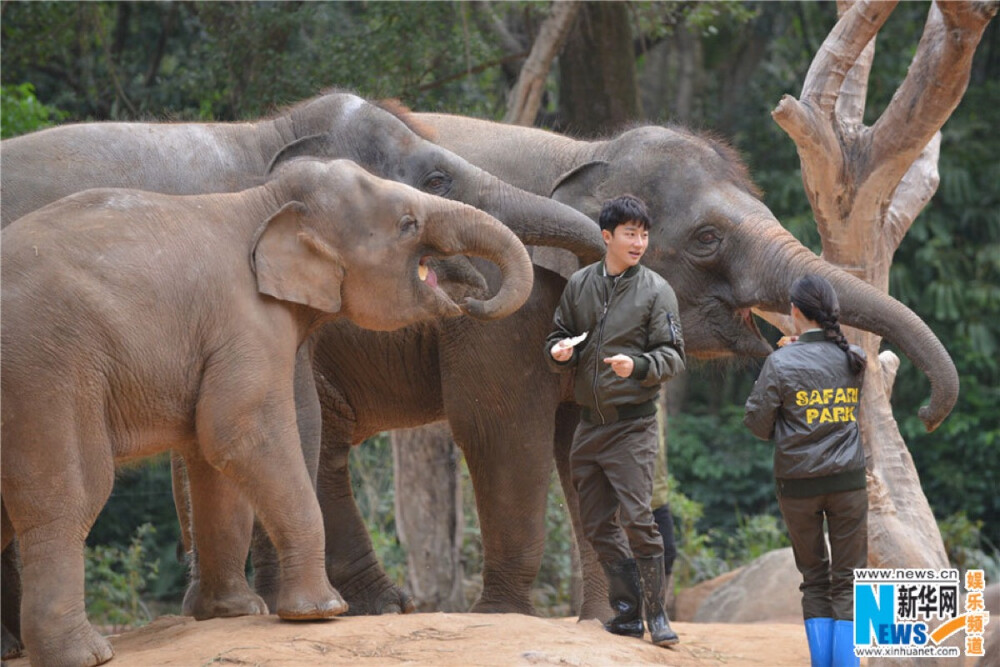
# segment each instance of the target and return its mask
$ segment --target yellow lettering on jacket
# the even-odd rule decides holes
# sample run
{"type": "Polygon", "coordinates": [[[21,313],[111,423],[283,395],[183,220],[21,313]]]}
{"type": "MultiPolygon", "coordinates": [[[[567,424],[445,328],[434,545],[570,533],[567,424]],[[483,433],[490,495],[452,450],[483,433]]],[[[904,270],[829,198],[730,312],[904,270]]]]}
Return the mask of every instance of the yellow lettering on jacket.
{"type": "Polygon", "coordinates": [[[843,388],[837,388],[834,400],[835,403],[843,403],[847,402],[847,394],[843,388]]]}
{"type": "Polygon", "coordinates": [[[830,404],[833,399],[834,393],[833,389],[822,389],[823,400],[824,404],[830,404]]]}
{"type": "Polygon", "coordinates": [[[805,390],[796,392],[796,406],[804,406],[808,405],[808,394],[805,390]]]}
{"type": "Polygon", "coordinates": [[[852,422],[856,421],[855,410],[855,406],[839,406],[841,407],[825,408],[820,409],[814,408],[808,408],[806,411],[806,419],[807,423],[811,424],[817,421],[820,423],[833,423],[852,422]]]}
{"type": "Polygon", "coordinates": [[[810,394],[809,405],[823,404],[822,396],[820,390],[813,390],[810,394]]]}

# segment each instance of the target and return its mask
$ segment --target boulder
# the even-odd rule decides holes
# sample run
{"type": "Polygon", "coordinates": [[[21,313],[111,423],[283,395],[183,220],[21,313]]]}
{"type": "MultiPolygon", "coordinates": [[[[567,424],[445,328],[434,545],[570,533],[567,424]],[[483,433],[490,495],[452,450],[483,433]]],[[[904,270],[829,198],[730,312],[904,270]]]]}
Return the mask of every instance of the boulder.
{"type": "Polygon", "coordinates": [[[734,576],[715,589],[703,600],[693,618],[694,622],[718,623],[783,622],[802,623],[801,596],[799,589],[801,577],[795,565],[791,546],[765,554],[736,572],[734,576]]]}

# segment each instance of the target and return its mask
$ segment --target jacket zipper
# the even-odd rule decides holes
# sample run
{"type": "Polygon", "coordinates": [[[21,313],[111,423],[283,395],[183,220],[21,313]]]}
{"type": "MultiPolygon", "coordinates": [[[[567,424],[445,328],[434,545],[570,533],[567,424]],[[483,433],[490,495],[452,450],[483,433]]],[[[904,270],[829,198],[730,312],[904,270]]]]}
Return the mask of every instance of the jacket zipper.
{"type": "Polygon", "coordinates": [[[601,357],[600,350],[603,339],[603,332],[610,303],[616,291],[619,280],[623,274],[614,277],[611,289],[608,293],[603,304],[603,309],[599,326],[597,344],[595,348],[595,369],[593,385],[593,391],[595,402],[595,408],[601,420],[602,425],[606,424],[606,420],[600,408],[600,402],[598,394],[598,384],[600,369],[601,357]]]}

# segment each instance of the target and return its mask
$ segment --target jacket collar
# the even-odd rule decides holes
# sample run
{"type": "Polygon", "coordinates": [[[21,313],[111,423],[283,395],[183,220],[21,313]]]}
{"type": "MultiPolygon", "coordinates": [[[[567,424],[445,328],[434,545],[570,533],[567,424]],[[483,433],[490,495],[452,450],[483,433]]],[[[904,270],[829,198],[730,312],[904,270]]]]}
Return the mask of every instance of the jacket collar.
{"type": "Polygon", "coordinates": [[[824,330],[819,329],[811,329],[799,335],[797,342],[823,342],[827,340],[824,330]]]}
{"type": "MultiPolygon", "coordinates": [[[[637,264],[628,268],[617,277],[628,278],[633,276],[640,271],[640,264],[637,264]]],[[[602,277],[616,277],[610,275],[607,271],[605,260],[601,260],[599,264],[599,272],[602,277]]]]}

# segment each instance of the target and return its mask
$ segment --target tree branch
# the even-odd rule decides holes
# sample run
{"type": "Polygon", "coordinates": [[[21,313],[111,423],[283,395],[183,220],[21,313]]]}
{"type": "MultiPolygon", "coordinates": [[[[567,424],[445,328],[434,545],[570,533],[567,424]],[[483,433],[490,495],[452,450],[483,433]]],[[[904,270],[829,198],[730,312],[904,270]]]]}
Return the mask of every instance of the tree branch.
{"type": "Polygon", "coordinates": [[[424,91],[434,89],[458,79],[481,72],[485,70],[493,67],[525,58],[529,54],[525,53],[515,53],[495,60],[480,64],[469,69],[464,69],[452,75],[422,85],[417,88],[418,91],[424,91]]]}
{"type": "Polygon", "coordinates": [[[891,257],[910,228],[916,216],[920,213],[937,190],[940,180],[938,167],[941,139],[941,133],[937,131],[930,141],[903,177],[893,194],[890,206],[886,213],[883,239],[886,245],[887,256],[891,257]]]}
{"type": "Polygon", "coordinates": [[[843,81],[867,45],[877,33],[898,2],[894,0],[879,2],[871,0],[862,0],[844,13],[826,39],[814,59],[806,76],[800,98],[804,101],[812,101],[819,109],[832,116],[843,81]]]}
{"type": "Polygon", "coordinates": [[[508,109],[502,122],[526,126],[533,125],[540,105],[545,82],[551,67],[552,62],[562,48],[574,20],[581,6],[579,0],[565,0],[552,3],[549,15],[540,27],[539,32],[508,101],[508,109]]]}
{"type": "Polygon", "coordinates": [[[844,170],[844,152],[831,120],[809,101],[800,102],[790,95],[784,95],[772,114],[772,118],[786,132],[796,145],[802,167],[802,177],[805,190],[816,216],[817,224],[821,235],[827,232],[832,213],[838,210],[837,204],[845,187],[844,170]]]}
{"type": "Polygon", "coordinates": [[[967,1],[934,2],[930,10],[924,32],[906,77],[886,109],[872,128],[872,148],[870,169],[887,169],[901,177],[958,105],[968,85],[973,56],[988,22],[997,13],[1000,3],[992,0],[987,2],[967,1]]]}
{"type": "MultiPolygon", "coordinates": [[[[863,121],[866,102],[868,80],[873,60],[877,36],[873,36],[861,52],[854,64],[848,72],[840,88],[836,103],[836,115],[844,124],[853,125],[861,125],[863,121]]],[[[855,4],[855,0],[838,0],[838,10],[841,17],[855,4]]]]}

